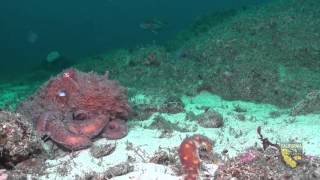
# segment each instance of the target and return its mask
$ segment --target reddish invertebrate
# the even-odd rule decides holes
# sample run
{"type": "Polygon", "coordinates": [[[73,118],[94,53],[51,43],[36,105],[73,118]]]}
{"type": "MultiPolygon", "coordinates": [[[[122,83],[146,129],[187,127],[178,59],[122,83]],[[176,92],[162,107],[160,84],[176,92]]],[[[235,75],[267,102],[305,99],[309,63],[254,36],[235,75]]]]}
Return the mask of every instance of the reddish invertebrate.
{"type": "Polygon", "coordinates": [[[49,120],[50,113],[47,112],[47,113],[42,114],[39,118],[36,123],[36,129],[40,135],[44,135],[46,133],[46,129],[48,122],[48,118],[49,120]]]}
{"type": "Polygon", "coordinates": [[[70,150],[78,150],[86,148],[91,145],[91,140],[87,136],[78,134],[75,134],[67,130],[64,125],[61,121],[50,121],[49,123],[48,121],[47,128],[48,134],[51,139],[57,143],[70,150]]]}
{"type": "Polygon", "coordinates": [[[36,124],[36,129],[40,135],[48,135],[47,132],[47,128],[48,122],[52,121],[56,119],[61,119],[61,114],[57,113],[59,112],[54,112],[48,111],[50,112],[46,112],[40,115],[41,116],[37,119],[36,124]]]}
{"type": "Polygon", "coordinates": [[[68,123],[67,124],[67,128],[72,132],[76,134],[81,134],[86,136],[90,138],[92,138],[98,135],[104,128],[109,121],[109,117],[102,115],[100,115],[96,117],[91,119],[81,120],[83,121],[74,120],[68,123]]]}
{"type": "Polygon", "coordinates": [[[35,120],[34,124],[37,131],[42,135],[47,135],[53,141],[67,149],[72,150],[76,150],[84,148],[90,145],[94,138],[102,134],[102,136],[111,139],[118,139],[123,137],[128,133],[127,128],[126,121],[129,115],[130,109],[127,99],[126,92],[116,81],[109,80],[107,72],[105,75],[99,75],[95,73],[85,73],[72,69],[68,69],[55,77],[50,79],[42,88],[19,107],[17,111],[31,119],[35,120]]]}
{"type": "Polygon", "coordinates": [[[197,180],[199,175],[200,162],[201,160],[199,156],[199,152],[200,150],[204,150],[209,153],[210,152],[212,152],[213,144],[213,142],[208,138],[204,136],[200,135],[193,135],[195,136],[188,137],[182,141],[178,151],[180,160],[183,168],[184,174],[184,180],[197,180]]]}
{"type": "Polygon", "coordinates": [[[122,120],[112,120],[114,121],[110,121],[106,126],[102,135],[102,136],[107,138],[108,139],[118,139],[122,138],[127,135],[128,129],[126,122],[122,120]]]}

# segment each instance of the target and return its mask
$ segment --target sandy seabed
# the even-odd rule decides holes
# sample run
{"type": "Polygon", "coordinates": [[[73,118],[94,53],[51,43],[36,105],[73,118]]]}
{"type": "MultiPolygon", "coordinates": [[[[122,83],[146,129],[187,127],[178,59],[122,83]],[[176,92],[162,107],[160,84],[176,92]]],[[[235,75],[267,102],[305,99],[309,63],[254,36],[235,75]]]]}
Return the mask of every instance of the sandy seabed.
{"type": "MultiPolygon", "coordinates": [[[[128,122],[131,127],[128,135],[124,138],[117,141],[101,139],[95,142],[95,145],[99,145],[116,143],[116,148],[111,154],[98,159],[92,156],[89,149],[79,151],[55,160],[48,160],[46,163],[49,168],[46,169],[45,176],[38,177],[41,179],[76,179],[94,173],[102,173],[107,169],[118,164],[128,162],[128,159],[135,159],[130,163],[133,167],[133,171],[123,175],[111,178],[116,180],[141,179],[147,180],[166,179],[182,179],[182,176],[178,176],[173,167],[153,163],[149,163],[151,157],[160,149],[167,150],[176,148],[186,136],[197,134],[205,135],[215,141],[214,149],[214,153],[221,154],[225,150],[229,150],[222,158],[228,158],[233,157],[251,147],[257,146],[262,147],[255,128],[262,126],[264,135],[274,142],[286,142],[293,141],[302,143],[304,154],[314,156],[320,156],[320,137],[315,135],[318,134],[320,129],[320,115],[316,114],[312,114],[300,116],[290,116],[288,109],[279,109],[274,106],[266,104],[258,104],[240,101],[227,101],[207,92],[203,92],[194,97],[181,97],[184,104],[185,112],[176,114],[154,113],[149,119],[142,121],[128,122]],[[224,120],[224,124],[222,128],[204,128],[200,126],[195,122],[186,120],[186,112],[191,112],[198,114],[204,112],[203,107],[209,107],[222,114],[224,120]],[[182,128],[190,129],[194,132],[179,132],[175,131],[168,137],[161,137],[161,130],[146,128],[153,123],[155,117],[159,115],[182,128]],[[241,113],[245,120],[239,120],[238,116],[239,112],[234,111],[235,107],[241,107],[247,111],[241,113]],[[277,117],[271,116],[272,112],[278,112],[281,114],[277,117]]],[[[218,164],[213,163],[209,174],[213,177],[218,164]]]]}

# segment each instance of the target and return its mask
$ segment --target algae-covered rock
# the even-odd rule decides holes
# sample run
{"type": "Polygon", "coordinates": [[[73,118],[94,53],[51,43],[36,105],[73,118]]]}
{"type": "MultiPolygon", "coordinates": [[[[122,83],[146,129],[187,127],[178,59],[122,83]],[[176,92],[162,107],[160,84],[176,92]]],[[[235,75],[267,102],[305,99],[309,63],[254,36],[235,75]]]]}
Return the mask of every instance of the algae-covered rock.
{"type": "Polygon", "coordinates": [[[309,93],[308,93],[305,98],[304,98],[300,101],[292,108],[290,113],[292,116],[308,114],[309,113],[320,113],[320,91],[313,91],[309,93]]]}
{"type": "Polygon", "coordinates": [[[19,114],[4,111],[0,111],[0,167],[10,169],[14,167],[18,163],[28,159],[43,152],[41,144],[40,139],[33,129],[31,123],[24,117],[19,114]]]}

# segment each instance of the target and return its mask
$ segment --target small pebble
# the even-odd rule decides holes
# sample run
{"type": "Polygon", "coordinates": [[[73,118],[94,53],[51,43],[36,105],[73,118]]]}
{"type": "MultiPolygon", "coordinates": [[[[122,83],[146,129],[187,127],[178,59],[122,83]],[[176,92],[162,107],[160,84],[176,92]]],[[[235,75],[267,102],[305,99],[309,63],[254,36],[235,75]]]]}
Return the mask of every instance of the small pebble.
{"type": "Polygon", "coordinates": [[[116,144],[107,144],[103,145],[95,145],[91,147],[90,152],[93,157],[98,158],[99,158],[109,155],[114,152],[115,148],[116,148],[116,144]]]}

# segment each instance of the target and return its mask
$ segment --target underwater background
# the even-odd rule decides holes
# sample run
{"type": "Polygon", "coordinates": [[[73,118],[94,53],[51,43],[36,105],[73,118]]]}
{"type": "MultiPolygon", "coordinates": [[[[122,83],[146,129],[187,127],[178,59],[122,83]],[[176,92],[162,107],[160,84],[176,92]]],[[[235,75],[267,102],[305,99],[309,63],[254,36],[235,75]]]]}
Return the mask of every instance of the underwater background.
{"type": "Polygon", "coordinates": [[[320,0],[272,0],[183,1],[153,0],[129,1],[125,0],[69,1],[56,1],[48,2],[35,0],[19,2],[5,0],[0,5],[0,112],[0,180],[29,178],[33,179],[98,180],[105,179],[122,180],[133,179],[140,180],[257,179],[320,179],[320,90],[320,0]]]}
{"type": "Polygon", "coordinates": [[[76,61],[81,57],[87,56],[118,48],[135,48],[140,45],[153,43],[162,44],[169,40],[174,38],[176,34],[186,28],[198,17],[214,11],[219,11],[227,9],[236,9],[251,5],[262,3],[267,0],[215,1],[206,0],[199,2],[191,0],[174,2],[166,0],[161,1],[155,0],[128,1],[126,0],[99,0],[94,2],[82,1],[69,1],[67,2],[60,0],[49,2],[38,0],[32,0],[25,2],[5,0],[1,2],[0,11],[0,21],[1,25],[0,34],[1,46],[0,44],[1,60],[1,79],[20,75],[21,71],[27,72],[34,66],[45,60],[46,56],[52,51],[58,51],[64,56],[76,61]],[[140,23],[153,18],[157,18],[167,24],[164,30],[157,34],[146,32],[138,26],[140,23]]]}

